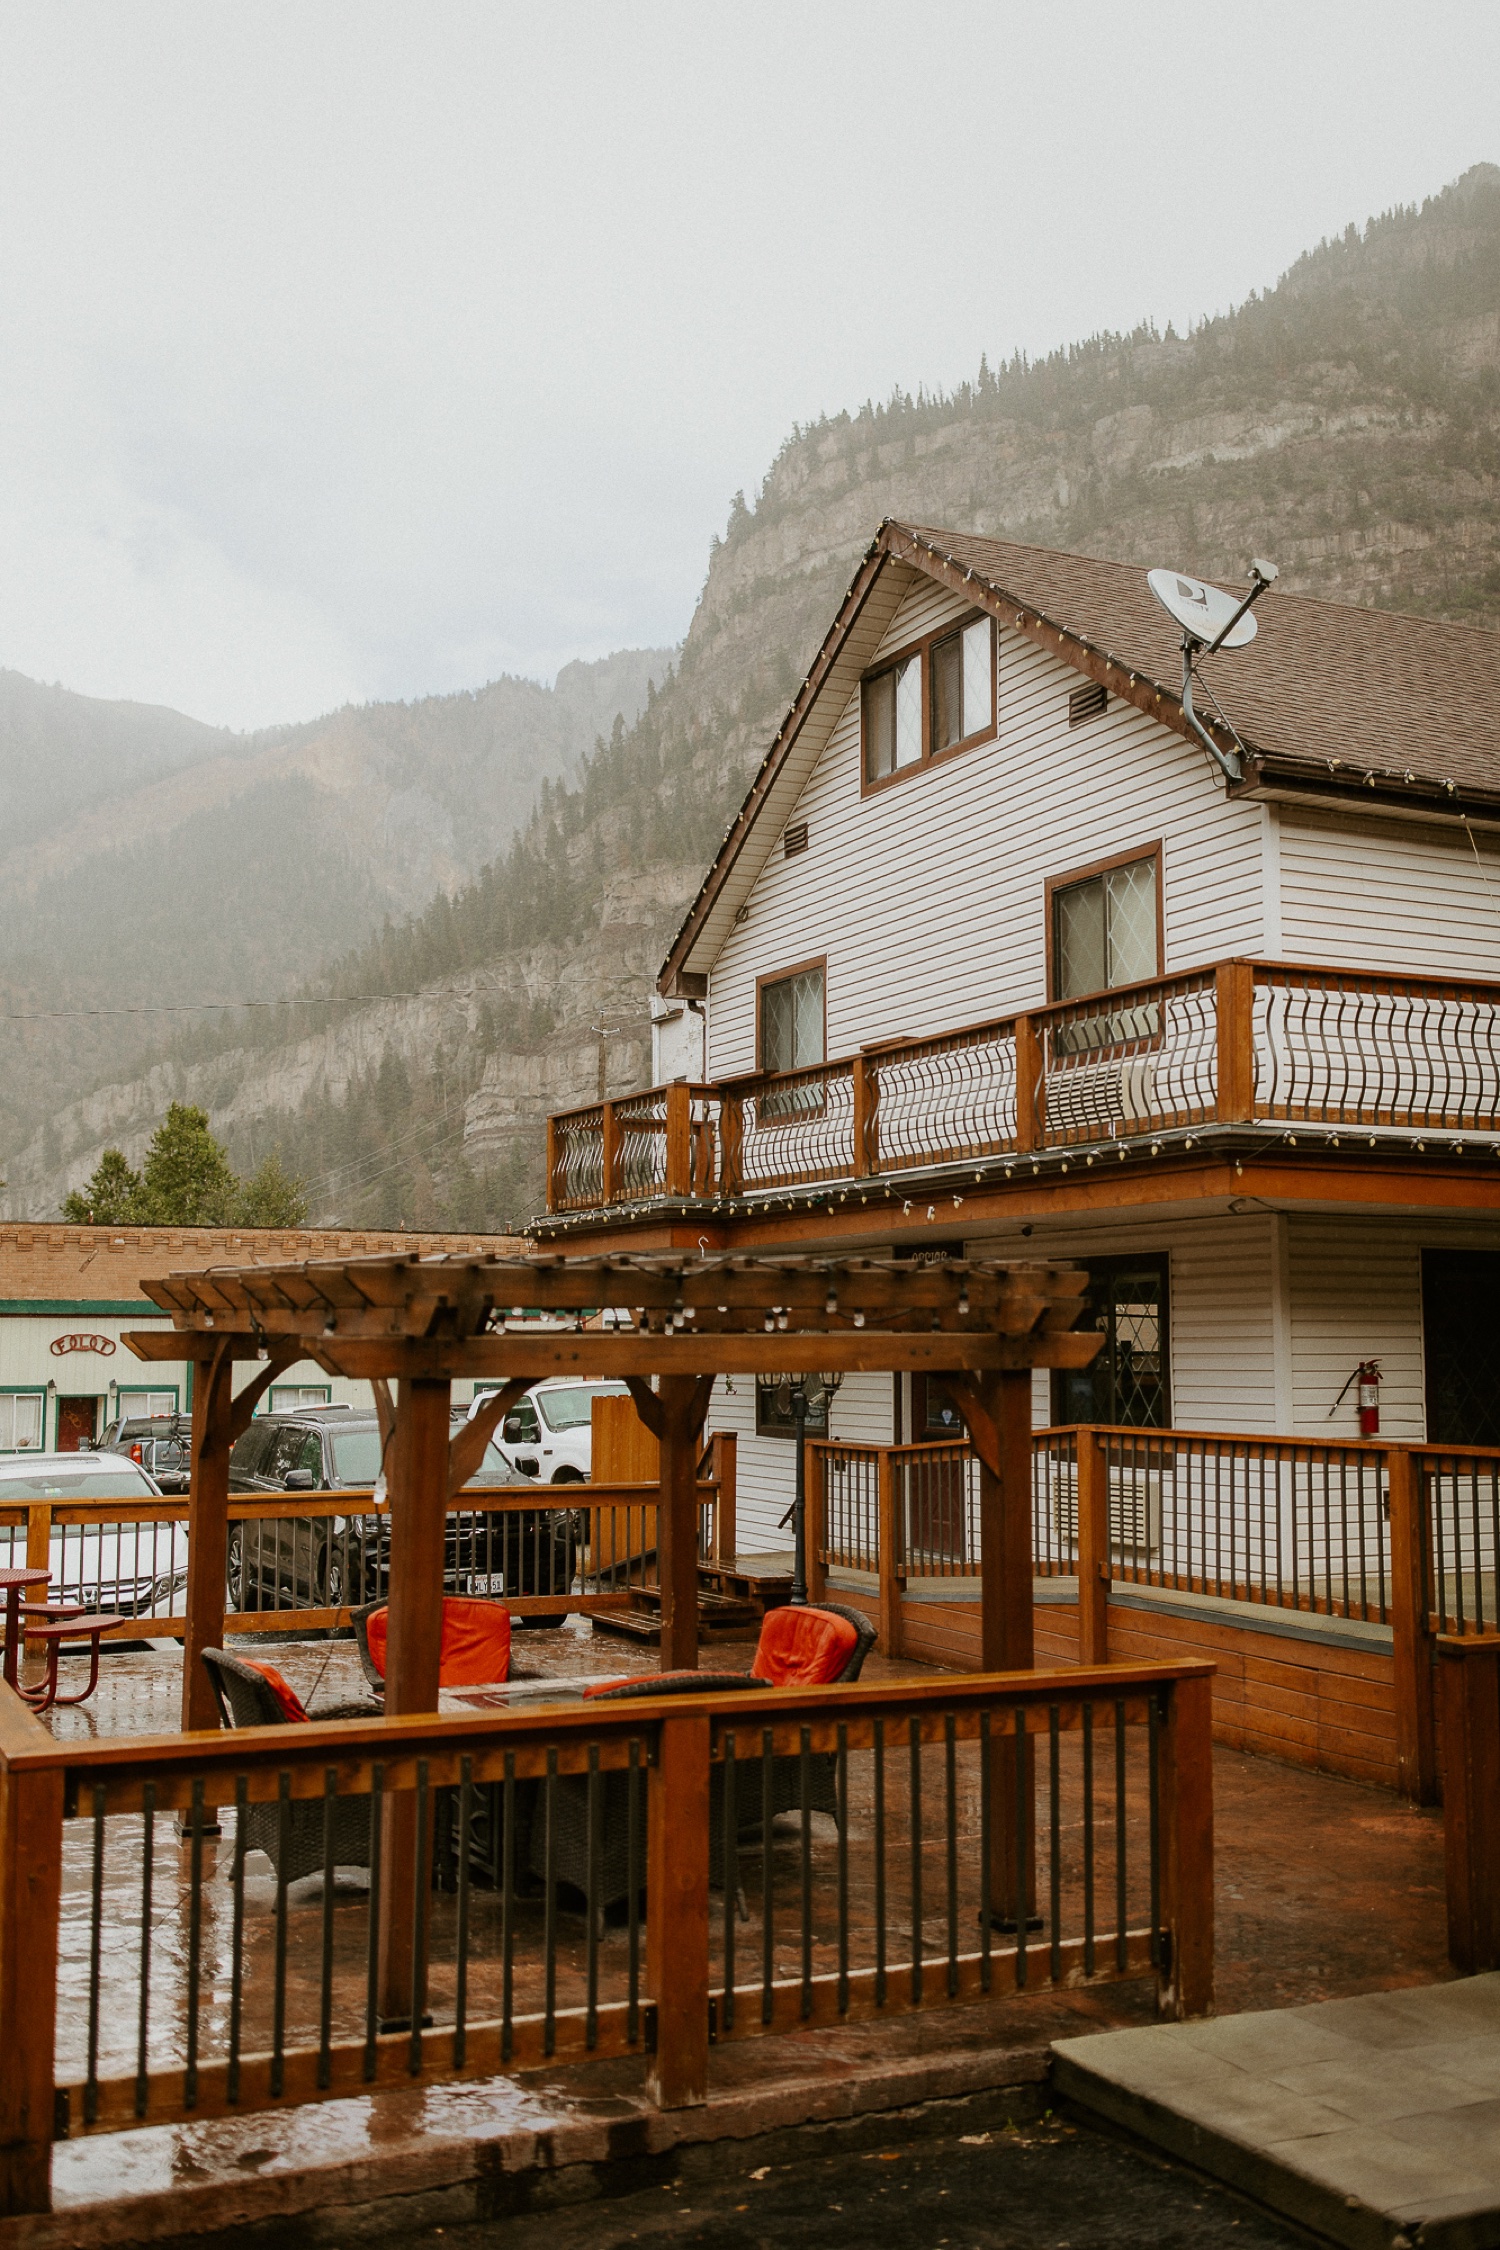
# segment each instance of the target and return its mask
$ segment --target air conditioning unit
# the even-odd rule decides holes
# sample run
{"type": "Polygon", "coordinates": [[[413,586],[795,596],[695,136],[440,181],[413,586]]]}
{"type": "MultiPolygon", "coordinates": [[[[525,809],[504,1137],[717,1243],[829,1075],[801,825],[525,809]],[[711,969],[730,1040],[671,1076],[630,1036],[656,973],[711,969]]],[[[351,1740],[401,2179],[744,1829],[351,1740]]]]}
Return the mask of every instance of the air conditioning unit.
{"type": "MultiPolygon", "coordinates": [[[[1172,1475],[1171,1458],[1158,1456],[1137,1462],[1111,1461],[1107,1467],[1111,1556],[1122,1561],[1145,1561],[1160,1551],[1164,1479],[1172,1475]]],[[[1076,1556],[1078,1532],[1076,1463],[1062,1459],[1053,1465],[1050,1496],[1053,1528],[1059,1554],[1076,1556]]]]}

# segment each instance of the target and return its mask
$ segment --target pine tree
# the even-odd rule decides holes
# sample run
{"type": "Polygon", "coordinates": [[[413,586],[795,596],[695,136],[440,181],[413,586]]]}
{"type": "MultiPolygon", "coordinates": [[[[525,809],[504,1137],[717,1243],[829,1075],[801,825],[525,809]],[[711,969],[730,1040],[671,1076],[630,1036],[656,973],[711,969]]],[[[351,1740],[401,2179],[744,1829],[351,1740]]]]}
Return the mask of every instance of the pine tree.
{"type": "Polygon", "coordinates": [[[155,1225],[218,1226],[235,1223],[241,1188],[224,1149],[211,1132],[207,1112],[194,1106],[173,1102],[151,1142],[143,1169],[139,1202],[142,1223],[155,1225]]]}
{"type": "Polygon", "coordinates": [[[128,1224],[138,1221],[142,1178],[129,1164],[118,1148],[105,1149],[91,1178],[84,1189],[70,1192],[62,1206],[63,1217],[72,1223],[107,1225],[128,1224]]]}

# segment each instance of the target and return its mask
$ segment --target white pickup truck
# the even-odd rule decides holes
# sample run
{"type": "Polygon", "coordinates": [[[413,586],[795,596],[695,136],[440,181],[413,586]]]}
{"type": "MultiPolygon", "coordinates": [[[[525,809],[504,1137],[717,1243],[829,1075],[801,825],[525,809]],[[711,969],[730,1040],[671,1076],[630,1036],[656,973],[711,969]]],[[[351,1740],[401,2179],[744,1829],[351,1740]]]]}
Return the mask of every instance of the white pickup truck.
{"type": "MultiPolygon", "coordinates": [[[[494,1441],[503,1455],[521,1474],[551,1483],[585,1482],[590,1478],[592,1459],[592,1402],[597,1396],[628,1395],[626,1384],[618,1381],[581,1382],[561,1377],[535,1386],[506,1414],[494,1441]]],[[[470,1406],[470,1419],[481,1408],[488,1393],[479,1390],[470,1406]]]]}

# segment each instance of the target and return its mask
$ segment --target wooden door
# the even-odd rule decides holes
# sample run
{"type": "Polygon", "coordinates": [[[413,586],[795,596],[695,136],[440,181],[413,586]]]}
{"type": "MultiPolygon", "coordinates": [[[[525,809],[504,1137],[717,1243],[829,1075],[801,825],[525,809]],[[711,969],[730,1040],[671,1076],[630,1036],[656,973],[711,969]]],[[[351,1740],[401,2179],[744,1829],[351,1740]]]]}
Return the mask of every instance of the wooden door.
{"type": "Polygon", "coordinates": [[[96,1434],[98,1401],[95,1396],[59,1396],[58,1405],[58,1428],[56,1446],[57,1451],[74,1451],[91,1444],[96,1434]]]}

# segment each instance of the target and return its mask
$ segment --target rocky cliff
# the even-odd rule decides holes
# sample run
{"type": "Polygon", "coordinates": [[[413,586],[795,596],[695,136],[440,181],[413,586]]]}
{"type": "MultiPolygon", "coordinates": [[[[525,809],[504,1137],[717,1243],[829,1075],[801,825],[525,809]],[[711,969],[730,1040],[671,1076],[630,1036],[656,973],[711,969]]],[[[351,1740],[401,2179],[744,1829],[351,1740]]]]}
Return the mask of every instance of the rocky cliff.
{"type": "Polygon", "coordinates": [[[344,959],[325,991],[420,989],[421,998],[339,1013],[315,1038],[221,1042],[213,1055],[176,1056],[66,1112],[11,1160],[13,1208],[46,1211],[96,1157],[107,1112],[117,1136],[148,1132],[174,1071],[186,1070],[244,1157],[276,1141],[315,1181],[318,1216],[368,1223],[512,1222],[540,1189],[540,1119],[546,1109],[595,1096],[602,1048],[612,1092],[643,1074],[651,970],[832,616],[858,555],[884,515],[1236,577],[1253,551],[1278,560],[1286,589],[1500,625],[1500,168],[1482,165],[1420,208],[1392,212],[1308,253],[1273,289],[1191,333],[1096,337],[1039,362],[986,365],[955,396],[899,395],[792,433],[751,504],[737,495],[675,672],[567,788],[549,789],[509,854],[468,887],[344,959]]]}

